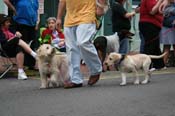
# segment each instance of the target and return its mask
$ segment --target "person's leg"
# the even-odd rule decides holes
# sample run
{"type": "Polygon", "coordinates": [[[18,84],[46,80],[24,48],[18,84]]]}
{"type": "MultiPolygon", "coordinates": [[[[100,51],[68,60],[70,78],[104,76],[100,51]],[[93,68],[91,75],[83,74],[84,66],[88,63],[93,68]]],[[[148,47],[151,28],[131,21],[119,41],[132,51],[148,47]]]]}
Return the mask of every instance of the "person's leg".
{"type": "Polygon", "coordinates": [[[91,76],[88,82],[89,85],[93,85],[94,84],[98,81],[100,74],[102,71],[102,67],[101,62],[98,56],[97,52],[93,43],[92,42],[92,38],[94,33],[95,35],[95,31],[96,27],[95,24],[80,24],[77,28],[76,34],[77,38],[77,43],[82,57],[85,62],[86,66],[87,65],[90,72],[91,76]]]}
{"type": "Polygon", "coordinates": [[[66,47],[66,52],[68,56],[69,64],[69,68],[70,80],[72,83],[79,84],[83,83],[83,77],[80,70],[80,52],[77,44],[77,40],[76,31],[77,27],[76,26],[74,27],[69,27],[71,28],[65,27],[64,30],[65,39],[66,47]]]}
{"type": "Polygon", "coordinates": [[[24,54],[22,52],[18,52],[20,53],[17,53],[16,58],[18,68],[19,68],[23,69],[24,65],[23,67],[24,61],[24,54]]]}
{"type": "Polygon", "coordinates": [[[24,61],[24,56],[23,52],[19,52],[18,54],[17,52],[16,58],[18,70],[18,79],[23,80],[24,80],[28,78],[25,73],[24,70],[24,65],[23,67],[24,61]]]}
{"type": "Polygon", "coordinates": [[[120,41],[119,53],[123,54],[127,54],[129,51],[129,39],[127,38],[125,38],[120,41]]]}
{"type": "Polygon", "coordinates": [[[145,44],[143,35],[140,31],[139,33],[141,43],[140,41],[140,53],[144,53],[144,42],[145,44]]]}
{"type": "Polygon", "coordinates": [[[16,61],[18,62],[16,62],[18,69],[18,79],[27,79],[27,77],[23,69],[24,59],[24,55],[22,51],[22,49],[19,45],[20,41],[19,43],[20,39],[16,37],[16,38],[13,39],[9,41],[5,44],[2,45],[4,46],[2,46],[5,51],[7,54],[7,56],[12,57],[16,57],[16,61]]]}
{"type": "Polygon", "coordinates": [[[168,53],[164,56],[163,61],[164,59],[164,62],[165,66],[168,62],[168,60],[170,49],[171,45],[164,45],[164,52],[168,53]]]}
{"type": "MultiPolygon", "coordinates": [[[[153,55],[161,55],[162,53],[160,47],[159,36],[159,32],[157,32],[157,35],[159,37],[154,40],[152,40],[154,41],[150,43],[150,47],[151,49],[150,53],[153,55]]],[[[163,58],[159,58],[161,59],[152,59],[153,65],[154,68],[159,69],[164,68],[165,64],[164,63],[163,58]]],[[[155,32],[156,34],[156,31],[154,31],[155,32]]]]}
{"type": "Polygon", "coordinates": [[[174,56],[175,58],[175,45],[173,45],[174,56]]]}
{"type": "MultiPolygon", "coordinates": [[[[173,52],[174,54],[173,54],[175,59],[175,44],[173,44],[173,52]]],[[[173,63],[173,65],[175,67],[175,62],[173,63]]],[[[174,61],[175,61],[175,60],[174,61]]]]}
{"type": "Polygon", "coordinates": [[[19,44],[18,45],[22,47],[26,52],[35,58],[36,58],[36,56],[37,54],[31,49],[27,43],[20,39],[19,40],[19,44]]]}
{"type": "MultiPolygon", "coordinates": [[[[36,37],[36,35],[35,26],[30,26],[19,24],[17,26],[17,30],[22,34],[22,38],[21,39],[25,41],[27,44],[31,43],[30,47],[33,49],[34,44],[33,44],[36,37]]],[[[27,53],[24,53],[24,64],[30,68],[31,69],[33,69],[35,65],[35,60],[32,56],[27,53]]]]}
{"type": "MultiPolygon", "coordinates": [[[[150,55],[161,55],[160,45],[159,40],[159,36],[160,28],[152,24],[148,23],[139,23],[139,28],[142,34],[143,34],[144,42],[145,40],[144,49],[144,53],[150,55]]],[[[159,58],[161,59],[152,59],[152,61],[153,67],[159,69],[164,67],[164,65],[163,58],[159,58]]]]}

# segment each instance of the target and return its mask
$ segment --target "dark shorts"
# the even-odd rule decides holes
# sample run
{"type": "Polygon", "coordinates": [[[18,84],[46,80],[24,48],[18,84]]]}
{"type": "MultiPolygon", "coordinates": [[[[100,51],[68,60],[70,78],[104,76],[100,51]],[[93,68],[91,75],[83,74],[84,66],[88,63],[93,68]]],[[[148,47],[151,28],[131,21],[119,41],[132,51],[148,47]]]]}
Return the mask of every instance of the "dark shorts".
{"type": "MultiPolygon", "coordinates": [[[[29,44],[32,40],[32,44],[30,46],[34,51],[38,48],[39,44],[37,44],[38,40],[36,37],[36,33],[35,26],[29,26],[17,23],[16,24],[16,30],[18,31],[22,34],[22,38],[21,39],[25,41],[25,42],[29,44]]],[[[35,59],[29,54],[25,53],[24,56],[24,65],[30,67],[34,67],[35,65],[35,59]]]]}
{"type": "Polygon", "coordinates": [[[6,43],[2,44],[2,47],[8,57],[16,57],[16,54],[22,51],[22,48],[18,45],[19,41],[19,39],[20,38],[16,37],[14,38],[11,40],[10,40],[6,43]]]}

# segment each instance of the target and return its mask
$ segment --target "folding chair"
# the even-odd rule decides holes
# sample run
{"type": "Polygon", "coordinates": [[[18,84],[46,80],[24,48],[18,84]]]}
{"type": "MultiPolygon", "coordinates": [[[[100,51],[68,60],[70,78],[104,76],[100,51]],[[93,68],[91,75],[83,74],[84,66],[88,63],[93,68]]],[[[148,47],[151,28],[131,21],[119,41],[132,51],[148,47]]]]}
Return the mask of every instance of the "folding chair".
{"type": "Polygon", "coordinates": [[[0,45],[0,54],[1,66],[5,68],[6,69],[2,71],[4,72],[0,73],[0,80],[3,76],[4,78],[4,74],[5,75],[13,68],[14,64],[11,58],[9,58],[5,51],[2,49],[1,42],[0,45]]]}

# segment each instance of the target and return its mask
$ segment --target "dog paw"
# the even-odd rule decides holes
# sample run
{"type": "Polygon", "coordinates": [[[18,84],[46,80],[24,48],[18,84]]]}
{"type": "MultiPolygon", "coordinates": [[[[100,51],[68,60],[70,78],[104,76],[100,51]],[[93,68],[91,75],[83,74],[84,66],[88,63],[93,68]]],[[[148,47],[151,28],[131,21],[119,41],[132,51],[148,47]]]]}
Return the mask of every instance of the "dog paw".
{"type": "Polygon", "coordinates": [[[150,81],[147,80],[145,80],[140,83],[145,84],[146,84],[150,81]]]}
{"type": "Polygon", "coordinates": [[[120,83],[120,86],[125,86],[127,84],[125,83],[120,83]]]}
{"type": "Polygon", "coordinates": [[[55,88],[57,87],[57,84],[54,82],[52,82],[52,87],[55,88]]]}
{"type": "Polygon", "coordinates": [[[139,85],[141,83],[139,81],[135,81],[134,83],[135,85],[139,85]]]}
{"type": "Polygon", "coordinates": [[[48,87],[41,86],[39,89],[47,89],[48,87]]]}

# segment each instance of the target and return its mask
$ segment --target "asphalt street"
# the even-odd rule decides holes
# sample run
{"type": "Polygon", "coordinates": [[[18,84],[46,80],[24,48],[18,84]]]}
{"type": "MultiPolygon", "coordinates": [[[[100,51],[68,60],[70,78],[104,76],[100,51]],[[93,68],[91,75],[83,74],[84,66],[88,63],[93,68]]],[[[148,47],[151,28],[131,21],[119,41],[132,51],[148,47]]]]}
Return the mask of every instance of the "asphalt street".
{"type": "MultiPolygon", "coordinates": [[[[129,73],[127,78],[128,84],[127,86],[118,86],[121,81],[120,77],[119,72],[115,71],[111,71],[103,73],[100,80],[96,85],[91,87],[87,86],[87,77],[85,80],[84,86],[81,88],[70,89],[58,88],[41,90],[39,89],[40,83],[39,77],[35,76],[31,77],[27,80],[23,81],[15,78],[4,78],[0,80],[0,116],[175,116],[175,70],[174,68],[170,70],[158,71],[153,73],[150,84],[144,85],[133,85],[133,75],[129,73]]],[[[143,81],[143,75],[144,74],[140,73],[141,78],[143,81]]]]}

